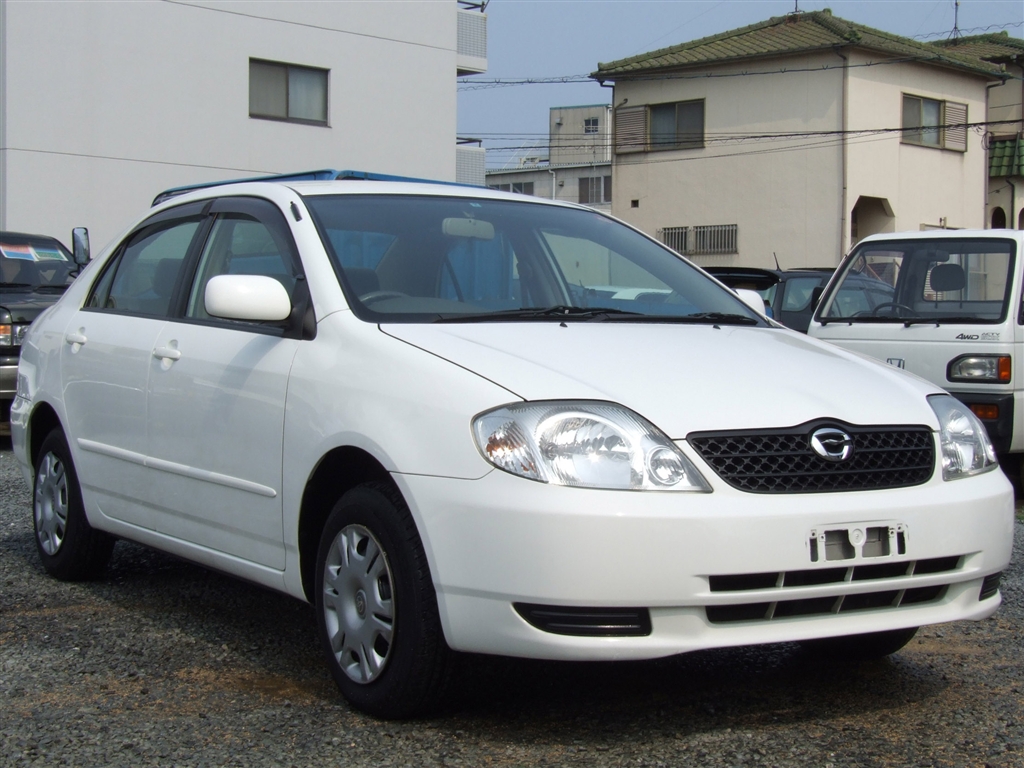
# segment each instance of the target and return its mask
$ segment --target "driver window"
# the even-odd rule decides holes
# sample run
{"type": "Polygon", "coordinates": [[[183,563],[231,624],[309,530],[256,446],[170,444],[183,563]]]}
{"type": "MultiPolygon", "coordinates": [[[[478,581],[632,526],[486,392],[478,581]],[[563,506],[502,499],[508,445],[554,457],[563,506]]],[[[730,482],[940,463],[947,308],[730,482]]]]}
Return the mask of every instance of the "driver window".
{"type": "Polygon", "coordinates": [[[280,281],[293,301],[296,278],[290,264],[290,258],[282,254],[272,234],[264,224],[252,217],[242,214],[225,214],[218,217],[207,240],[188,302],[186,316],[195,319],[212,319],[205,309],[205,292],[207,283],[215,276],[228,274],[269,276],[280,281]]]}

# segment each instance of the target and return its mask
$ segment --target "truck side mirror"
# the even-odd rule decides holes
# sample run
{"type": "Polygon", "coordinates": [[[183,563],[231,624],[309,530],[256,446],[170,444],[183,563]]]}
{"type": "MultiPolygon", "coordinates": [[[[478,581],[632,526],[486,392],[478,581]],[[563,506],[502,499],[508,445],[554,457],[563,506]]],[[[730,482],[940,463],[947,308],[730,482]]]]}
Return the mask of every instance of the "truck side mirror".
{"type": "Polygon", "coordinates": [[[90,246],[88,229],[83,227],[75,227],[72,232],[72,236],[73,256],[76,263],[80,266],[84,266],[90,261],[90,246]]]}

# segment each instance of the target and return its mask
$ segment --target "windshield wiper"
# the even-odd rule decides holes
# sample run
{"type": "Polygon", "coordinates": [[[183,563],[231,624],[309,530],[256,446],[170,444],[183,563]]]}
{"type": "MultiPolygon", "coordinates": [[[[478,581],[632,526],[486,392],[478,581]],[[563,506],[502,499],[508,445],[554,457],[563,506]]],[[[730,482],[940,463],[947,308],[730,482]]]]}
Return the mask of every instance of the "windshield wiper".
{"type": "Polygon", "coordinates": [[[905,327],[909,327],[916,324],[933,324],[939,326],[944,323],[974,323],[981,322],[984,320],[975,316],[943,316],[939,317],[918,317],[905,319],[902,321],[905,327]]]}
{"type": "Polygon", "coordinates": [[[32,284],[28,283],[14,282],[0,282],[0,287],[7,288],[32,288],[32,284]]]}
{"type": "Polygon", "coordinates": [[[641,313],[611,308],[597,307],[579,307],[568,305],[556,305],[547,307],[518,308],[485,313],[453,314],[441,315],[434,322],[443,323],[501,321],[527,319],[588,320],[611,319],[611,316],[633,319],[647,317],[641,313]]]}
{"type": "Polygon", "coordinates": [[[758,320],[748,316],[734,313],[712,312],[702,312],[679,316],[670,317],[671,321],[715,324],[742,325],[758,325],[758,320]]]}

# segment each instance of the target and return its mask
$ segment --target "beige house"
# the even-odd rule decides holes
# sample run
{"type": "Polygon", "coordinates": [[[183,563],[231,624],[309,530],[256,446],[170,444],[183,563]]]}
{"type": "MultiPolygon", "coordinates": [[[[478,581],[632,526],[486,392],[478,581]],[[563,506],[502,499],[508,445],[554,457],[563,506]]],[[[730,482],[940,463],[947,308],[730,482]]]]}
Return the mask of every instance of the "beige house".
{"type": "Polygon", "coordinates": [[[983,227],[986,222],[987,161],[983,130],[973,126],[986,120],[988,87],[1006,79],[999,66],[959,52],[928,45],[843,20],[823,11],[788,15],[699,40],[601,65],[592,78],[614,84],[613,213],[706,265],[775,266],[775,257],[784,268],[835,265],[858,239],[879,232],[948,227],[983,227]]]}
{"type": "Polygon", "coordinates": [[[989,165],[987,225],[993,228],[1024,229],[1024,39],[1010,37],[1005,31],[1001,33],[957,38],[934,43],[947,51],[968,55],[1002,66],[1010,78],[1000,85],[989,88],[988,117],[985,138],[989,156],[989,165]]]}

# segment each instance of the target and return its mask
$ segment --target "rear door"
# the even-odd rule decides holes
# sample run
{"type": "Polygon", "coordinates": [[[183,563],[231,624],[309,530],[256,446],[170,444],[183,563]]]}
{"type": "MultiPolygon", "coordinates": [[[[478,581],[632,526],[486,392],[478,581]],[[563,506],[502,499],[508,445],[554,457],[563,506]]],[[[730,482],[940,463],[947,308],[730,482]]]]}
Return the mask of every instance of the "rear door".
{"type": "Polygon", "coordinates": [[[84,306],[73,317],[66,330],[61,356],[67,427],[83,489],[104,515],[145,527],[151,527],[155,510],[146,506],[147,384],[154,345],[171,309],[171,299],[193,243],[202,225],[202,205],[190,205],[167,211],[148,220],[125,240],[95,283],[84,306]]]}

